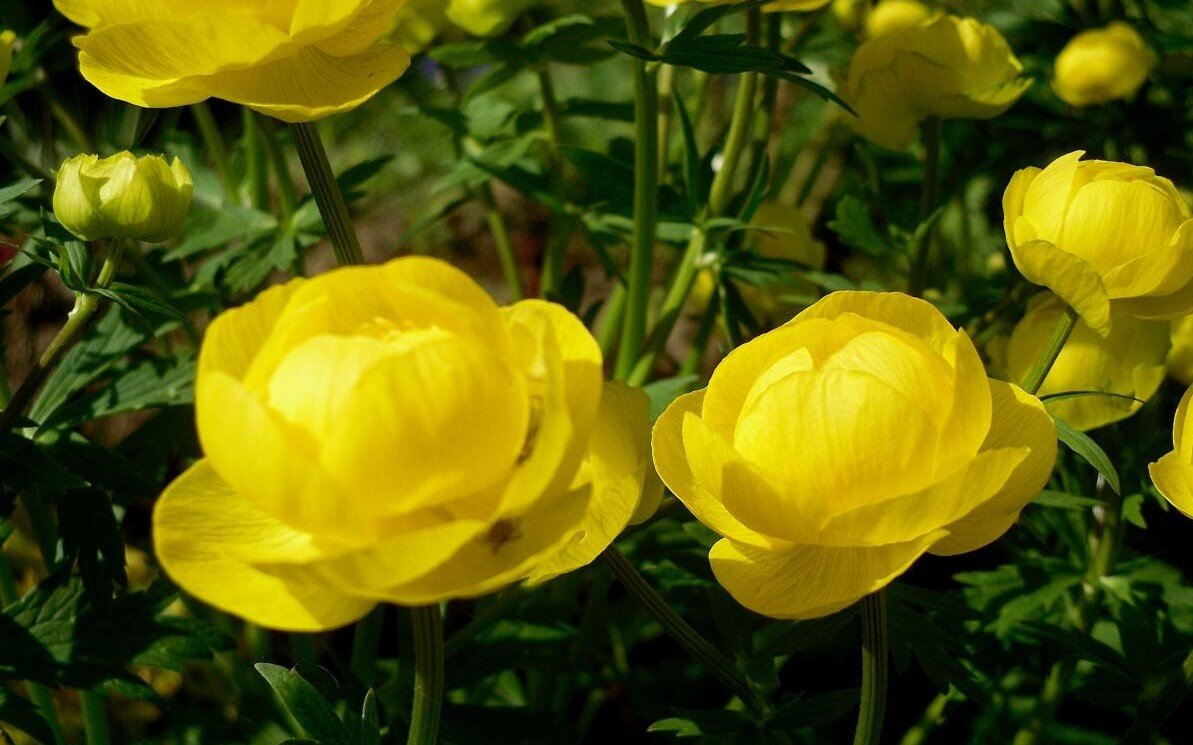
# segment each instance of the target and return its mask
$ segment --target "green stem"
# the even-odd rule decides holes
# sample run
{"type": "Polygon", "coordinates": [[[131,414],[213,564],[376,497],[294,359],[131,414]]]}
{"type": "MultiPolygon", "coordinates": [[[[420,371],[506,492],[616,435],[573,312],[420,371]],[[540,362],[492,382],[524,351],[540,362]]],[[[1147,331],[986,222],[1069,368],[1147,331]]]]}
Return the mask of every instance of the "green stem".
{"type": "Polygon", "coordinates": [[[708,344],[715,328],[718,315],[718,301],[714,298],[710,298],[699,325],[688,354],[679,371],[679,376],[694,375],[699,373],[707,351],[708,344]]]}
{"type": "Polygon", "coordinates": [[[955,689],[951,689],[947,692],[937,694],[925,709],[918,721],[908,730],[900,741],[900,745],[923,745],[944,720],[945,710],[956,698],[955,689]]]}
{"type": "Polygon", "coordinates": [[[519,301],[525,298],[525,290],[519,262],[503,215],[494,197],[491,187],[487,182],[477,187],[475,195],[484,207],[486,221],[495,243],[496,251],[503,275],[513,301],[519,301]]]}
{"type": "Polygon", "coordinates": [[[318,208],[325,224],[338,262],[341,266],[364,264],[364,258],[355,230],[352,224],[346,202],[337,182],[322,140],[314,124],[307,122],[291,125],[296,147],[318,208]]]}
{"type": "MultiPolygon", "coordinates": [[[[735,101],[734,110],[720,168],[711,187],[708,207],[709,217],[721,217],[730,200],[739,165],[750,142],[754,121],[758,73],[748,72],[740,76],[735,101]]],[[[754,8],[746,13],[747,27],[746,44],[757,45],[760,33],[760,9],[754,8]]]]}
{"type": "MultiPolygon", "coordinates": [[[[25,685],[31,700],[39,710],[46,721],[53,735],[55,745],[64,745],[65,739],[62,726],[55,705],[52,694],[48,688],[41,684],[27,681],[25,685]]],[[[7,557],[0,553],[0,609],[11,605],[19,600],[19,592],[17,584],[7,557]]]]}
{"type": "MultiPolygon", "coordinates": [[[[543,103],[543,123],[550,150],[549,164],[551,189],[561,197],[565,192],[564,163],[561,150],[562,122],[549,65],[545,63],[536,73],[543,103]]],[[[567,253],[573,231],[573,221],[566,215],[553,214],[542,264],[540,288],[540,296],[547,299],[558,300],[564,277],[567,253]]]]}
{"type": "Polygon", "coordinates": [[[215,169],[229,203],[239,203],[238,185],[231,170],[227,147],[222,133],[208,105],[204,101],[190,106],[206,151],[215,169]]]}
{"type": "MultiPolygon", "coordinates": [[[[646,333],[647,319],[652,282],[653,256],[657,225],[657,200],[659,176],[658,161],[658,89],[655,74],[644,60],[633,60],[636,122],[635,157],[634,215],[633,241],[631,250],[626,311],[615,368],[616,378],[624,380],[629,376],[641,352],[646,333]]],[[[646,9],[643,0],[621,0],[626,15],[630,42],[646,48],[653,48],[654,44],[646,9]]]]}
{"type": "MultiPolygon", "coordinates": [[[[18,418],[23,416],[59,360],[79,337],[100,307],[99,295],[88,292],[76,293],[74,306],[66,322],[51,341],[33,369],[26,377],[0,415],[0,432],[8,432],[18,418]]],[[[105,289],[111,284],[123,253],[123,242],[117,241],[111,245],[95,285],[95,289],[105,289]]]]}
{"type": "Polygon", "coordinates": [[[861,601],[862,644],[862,678],[861,700],[853,745],[877,745],[880,740],[886,705],[889,658],[885,593],[881,590],[868,596],[861,601]]]}
{"type": "Polygon", "coordinates": [[[279,142],[277,129],[272,119],[261,115],[254,114],[278,187],[279,215],[281,223],[289,229],[298,203],[297,190],[286,159],[279,142]]]}
{"type": "MultiPolygon", "coordinates": [[[[754,115],[749,173],[746,184],[755,184],[767,162],[772,134],[778,130],[774,125],[775,115],[778,100],[779,80],[776,76],[771,75],[764,78],[761,102],[754,115]]],[[[766,18],[766,47],[773,52],[778,53],[781,45],[781,16],[777,14],[768,14],[766,18]]]]}
{"type": "Polygon", "coordinates": [[[109,730],[106,707],[104,698],[88,691],[79,690],[79,698],[82,714],[86,745],[111,745],[111,738],[109,730]]]}
{"type": "Polygon", "coordinates": [[[438,742],[438,733],[444,693],[444,648],[441,612],[438,604],[409,609],[414,637],[415,674],[413,704],[410,729],[406,745],[433,745],[438,742]]]}
{"type": "Polygon", "coordinates": [[[623,324],[627,294],[625,285],[618,281],[609,292],[604,308],[604,313],[596,332],[596,337],[605,359],[609,359],[613,356],[623,324]]]}
{"type": "Polygon", "coordinates": [[[698,273],[698,261],[705,252],[706,236],[702,228],[694,227],[689,242],[674,272],[657,321],[648,341],[646,350],[637,362],[631,373],[626,379],[630,385],[640,386],[647,382],[659,357],[662,355],[670,336],[682,313],[698,273]]]}
{"type": "Polygon", "coordinates": [[[658,159],[660,184],[666,180],[671,148],[672,119],[675,111],[675,103],[674,96],[676,67],[671,65],[664,65],[660,69],[658,79],[659,123],[658,128],[659,136],[658,159]]]}
{"type": "MultiPolygon", "coordinates": [[[[1123,528],[1122,512],[1123,498],[1107,486],[1103,477],[1098,476],[1097,496],[1104,503],[1091,527],[1089,539],[1090,561],[1083,579],[1081,597],[1078,603],[1074,620],[1074,628],[1083,635],[1091,631],[1100,611],[1104,594],[1102,581],[1113,569],[1123,528]]],[[[1036,745],[1045,741],[1045,731],[1057,712],[1069,687],[1069,682],[1076,668],[1076,660],[1070,658],[1055,663],[1050,670],[1030,721],[1014,736],[1013,745],[1036,745]]]]}
{"type": "Polygon", "coordinates": [[[734,663],[724,655],[669,606],[624,556],[615,547],[611,546],[602,553],[602,558],[620,582],[663,627],[666,632],[695,659],[709,668],[722,682],[757,717],[764,717],[768,709],[767,704],[734,663]]]}
{"type": "Polygon", "coordinates": [[[358,680],[367,688],[373,686],[376,676],[376,662],[379,643],[384,620],[384,605],[379,605],[356,624],[350,661],[350,668],[358,680]]]}
{"type": "Polygon", "coordinates": [[[269,198],[269,186],[266,168],[266,157],[256,115],[250,108],[242,107],[243,134],[246,164],[247,182],[250,204],[259,211],[268,210],[269,198]]]}
{"type": "MultiPolygon", "coordinates": [[[[937,117],[930,117],[921,124],[922,138],[925,150],[924,177],[921,194],[919,217],[921,223],[928,219],[938,199],[939,166],[941,141],[941,120],[937,117]]],[[[928,264],[931,252],[931,237],[925,233],[921,238],[912,263],[908,294],[920,296],[927,285],[928,264]]]]}
{"type": "Polygon", "coordinates": [[[1040,389],[1076,326],[1078,316],[1075,310],[1066,304],[1063,312],[1043,350],[1023,379],[1021,386],[1027,393],[1034,395],[1038,393],[1040,389]]]}

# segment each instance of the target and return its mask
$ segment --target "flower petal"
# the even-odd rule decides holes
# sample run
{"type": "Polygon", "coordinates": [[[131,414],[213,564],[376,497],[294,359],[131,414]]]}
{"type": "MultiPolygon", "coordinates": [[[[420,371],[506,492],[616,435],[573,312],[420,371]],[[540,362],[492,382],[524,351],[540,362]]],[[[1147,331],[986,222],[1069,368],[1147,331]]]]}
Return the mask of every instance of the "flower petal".
{"type": "Polygon", "coordinates": [[[288,546],[304,542],[308,538],[265,514],[235,492],[215,472],[207,461],[201,461],[173,482],[159,498],[154,511],[153,533],[155,552],[166,574],[187,592],[216,607],[266,627],[292,631],[322,631],[351,623],[368,613],[374,602],[340,593],[334,586],[293,583],[262,572],[234,556],[242,546],[258,551],[264,546],[273,546],[281,554],[288,546]]]}
{"type": "Polygon", "coordinates": [[[1193,466],[1183,461],[1177,452],[1170,452],[1149,466],[1149,473],[1157,489],[1175,508],[1188,517],[1193,518],[1193,466]]]}
{"type": "Polygon", "coordinates": [[[784,550],[769,550],[722,539],[710,551],[710,561],[717,580],[742,605],[764,616],[783,619],[809,619],[831,614],[884,587],[910,567],[945,532],[939,531],[910,542],[870,548],[838,548],[814,546],[797,546],[784,550]]]}
{"type": "Polygon", "coordinates": [[[1082,259],[1066,252],[1046,240],[1031,240],[1015,246],[1012,251],[1014,262],[1024,277],[1035,284],[1047,287],[1073,308],[1090,328],[1102,335],[1108,334],[1110,329],[1110,299],[1100,278],[1091,265],[1082,259]]]}

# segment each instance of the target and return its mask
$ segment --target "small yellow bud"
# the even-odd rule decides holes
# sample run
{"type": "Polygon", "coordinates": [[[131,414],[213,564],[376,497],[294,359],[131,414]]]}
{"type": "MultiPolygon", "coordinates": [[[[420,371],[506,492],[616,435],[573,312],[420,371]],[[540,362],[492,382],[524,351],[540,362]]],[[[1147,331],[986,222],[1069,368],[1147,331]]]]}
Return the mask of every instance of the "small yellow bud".
{"type": "Polygon", "coordinates": [[[868,0],[832,0],[831,12],[839,25],[848,30],[855,31],[861,28],[867,15],[869,4],[868,0]]]}
{"type": "Polygon", "coordinates": [[[0,31],[0,84],[4,83],[10,71],[13,57],[13,48],[16,38],[15,33],[9,30],[0,31]]]}
{"type": "Polygon", "coordinates": [[[907,28],[925,25],[939,14],[916,0],[881,0],[867,15],[865,21],[865,29],[867,38],[877,38],[907,28]]]}
{"type": "Polygon", "coordinates": [[[1123,22],[1114,22],[1103,28],[1086,30],[1075,36],[1064,48],[1056,58],[1053,88],[1059,97],[1071,106],[1087,106],[1131,97],[1145,82],[1155,61],[1155,56],[1135,29],[1123,22]]]}
{"type": "Polygon", "coordinates": [[[178,233],[187,214],[193,194],[193,180],[185,164],[177,158],[170,164],[161,156],[137,157],[126,151],[104,159],[94,155],[80,155],[67,160],[59,171],[53,202],[54,210],[59,221],[67,230],[84,241],[112,238],[137,240],[154,243],[167,240],[178,233]]]}

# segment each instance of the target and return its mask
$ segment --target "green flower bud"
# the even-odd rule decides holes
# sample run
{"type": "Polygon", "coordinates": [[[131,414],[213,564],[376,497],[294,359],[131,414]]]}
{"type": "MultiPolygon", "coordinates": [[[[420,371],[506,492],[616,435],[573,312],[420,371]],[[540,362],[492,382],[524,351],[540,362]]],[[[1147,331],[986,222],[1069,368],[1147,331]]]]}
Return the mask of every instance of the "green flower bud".
{"type": "Polygon", "coordinates": [[[59,221],[67,230],[84,241],[112,238],[137,240],[153,243],[166,241],[178,233],[187,214],[193,194],[193,182],[190,172],[182,161],[176,157],[170,164],[161,156],[137,157],[126,151],[104,159],[94,155],[80,155],[67,160],[59,171],[53,202],[54,210],[59,221]]]}

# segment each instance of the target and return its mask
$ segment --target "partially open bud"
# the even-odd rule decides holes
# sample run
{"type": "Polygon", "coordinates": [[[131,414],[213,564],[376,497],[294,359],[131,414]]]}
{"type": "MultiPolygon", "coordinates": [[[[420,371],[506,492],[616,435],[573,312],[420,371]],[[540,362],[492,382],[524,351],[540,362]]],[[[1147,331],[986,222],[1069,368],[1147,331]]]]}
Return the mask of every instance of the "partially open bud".
{"type": "Polygon", "coordinates": [[[104,159],[94,155],[80,155],[67,160],[60,169],[53,199],[54,210],[59,221],[67,230],[84,241],[107,239],[130,239],[154,243],[166,241],[178,233],[189,209],[193,192],[192,176],[184,163],[176,157],[171,164],[159,156],[137,157],[126,151],[104,159]]]}

